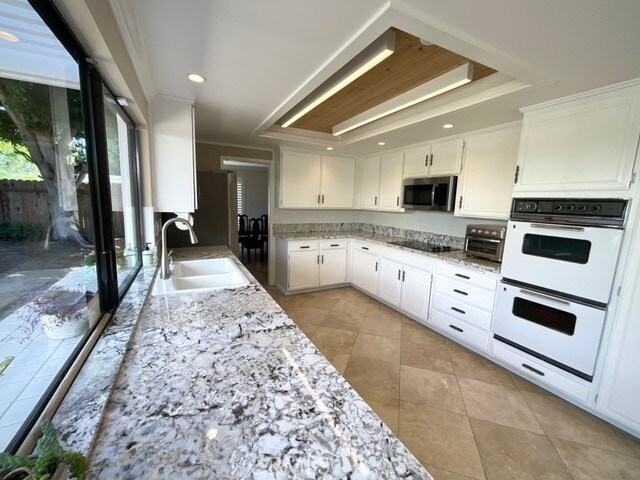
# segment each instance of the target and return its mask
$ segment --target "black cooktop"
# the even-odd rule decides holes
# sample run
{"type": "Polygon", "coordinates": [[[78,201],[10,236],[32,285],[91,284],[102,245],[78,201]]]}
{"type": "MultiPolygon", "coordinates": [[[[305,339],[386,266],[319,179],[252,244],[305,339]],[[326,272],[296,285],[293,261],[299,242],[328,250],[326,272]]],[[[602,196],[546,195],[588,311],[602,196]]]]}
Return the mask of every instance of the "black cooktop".
{"type": "Polygon", "coordinates": [[[448,245],[444,245],[436,244],[428,242],[424,242],[415,240],[400,240],[398,241],[390,242],[391,244],[426,252],[443,252],[460,251],[461,249],[452,247],[448,245]]]}

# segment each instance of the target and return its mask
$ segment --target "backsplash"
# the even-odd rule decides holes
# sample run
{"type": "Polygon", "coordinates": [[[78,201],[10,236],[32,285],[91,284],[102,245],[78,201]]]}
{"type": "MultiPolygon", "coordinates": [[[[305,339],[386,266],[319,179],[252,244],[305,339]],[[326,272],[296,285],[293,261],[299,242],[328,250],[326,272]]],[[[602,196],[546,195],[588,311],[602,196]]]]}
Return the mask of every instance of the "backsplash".
{"type": "Polygon", "coordinates": [[[464,238],[455,236],[446,235],[435,233],[366,223],[352,222],[347,222],[343,223],[303,223],[281,224],[273,224],[273,231],[274,235],[281,233],[299,233],[322,232],[343,232],[358,231],[380,235],[420,241],[443,245],[449,245],[455,248],[463,248],[464,242],[464,238]]]}

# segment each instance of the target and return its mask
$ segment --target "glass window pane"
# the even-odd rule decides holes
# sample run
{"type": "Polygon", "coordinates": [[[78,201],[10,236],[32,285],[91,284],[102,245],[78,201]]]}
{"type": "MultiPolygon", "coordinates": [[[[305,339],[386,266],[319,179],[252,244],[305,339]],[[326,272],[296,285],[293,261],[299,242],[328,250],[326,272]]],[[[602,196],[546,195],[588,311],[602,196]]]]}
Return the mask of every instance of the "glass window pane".
{"type": "Polygon", "coordinates": [[[116,100],[109,92],[105,91],[105,117],[112,211],[113,230],[118,274],[118,284],[121,292],[126,289],[141,263],[141,246],[139,242],[139,224],[137,204],[137,197],[134,150],[133,145],[133,128],[121,112],[116,100]]]}
{"type": "Polygon", "coordinates": [[[34,408],[63,370],[76,349],[84,343],[92,327],[101,316],[97,288],[95,241],[81,99],[77,64],[26,0],[1,1],[0,18],[1,29],[15,36],[14,42],[0,39],[0,189],[0,288],[0,452],[6,448],[26,420],[35,418],[34,408]]]}

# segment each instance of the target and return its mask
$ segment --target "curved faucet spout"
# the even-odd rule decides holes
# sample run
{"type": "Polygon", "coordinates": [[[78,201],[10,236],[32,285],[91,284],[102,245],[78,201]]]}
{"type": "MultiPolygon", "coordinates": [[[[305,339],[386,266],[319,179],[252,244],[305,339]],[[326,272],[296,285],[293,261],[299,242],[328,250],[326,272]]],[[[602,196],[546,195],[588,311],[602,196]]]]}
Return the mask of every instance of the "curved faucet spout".
{"type": "Polygon", "coordinates": [[[166,231],[169,225],[179,222],[184,223],[187,227],[189,231],[191,243],[194,244],[199,242],[191,224],[186,220],[179,217],[175,217],[166,221],[162,228],[161,235],[162,250],[161,251],[161,279],[168,279],[171,275],[169,258],[168,257],[166,241],[166,231]]]}

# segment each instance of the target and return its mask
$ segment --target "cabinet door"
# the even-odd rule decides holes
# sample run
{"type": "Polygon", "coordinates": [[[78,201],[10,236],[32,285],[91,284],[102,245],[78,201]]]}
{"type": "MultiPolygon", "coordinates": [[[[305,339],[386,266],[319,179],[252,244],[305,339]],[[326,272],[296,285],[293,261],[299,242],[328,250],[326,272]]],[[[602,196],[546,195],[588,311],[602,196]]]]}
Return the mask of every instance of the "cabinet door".
{"type": "Polygon", "coordinates": [[[352,256],[352,277],[353,284],[366,291],[374,295],[377,295],[378,285],[378,257],[373,255],[367,254],[355,249],[352,256]]]}
{"type": "Polygon", "coordinates": [[[431,156],[430,161],[429,176],[456,175],[460,173],[462,160],[463,146],[464,143],[462,139],[457,139],[432,143],[431,148],[431,156]]]}
{"type": "Polygon", "coordinates": [[[640,103],[639,94],[640,86],[589,97],[524,113],[518,163],[519,167],[518,181],[514,188],[515,192],[584,191],[590,193],[594,191],[625,190],[629,188],[640,131],[640,103]]]}
{"type": "Polygon", "coordinates": [[[456,216],[504,219],[508,219],[510,210],[513,186],[513,176],[517,159],[520,134],[520,126],[516,125],[485,133],[470,136],[465,139],[466,144],[463,157],[463,168],[458,182],[456,216]]]}
{"type": "Polygon", "coordinates": [[[385,301],[393,305],[398,306],[400,305],[401,290],[402,284],[402,264],[383,257],[380,257],[379,282],[378,296],[385,301]]]}
{"type": "Polygon", "coordinates": [[[337,250],[324,250],[320,252],[320,261],[319,282],[320,286],[339,284],[345,283],[346,279],[346,249],[341,249],[337,250]]]}
{"type": "Polygon", "coordinates": [[[403,178],[420,177],[428,176],[430,155],[431,151],[429,145],[423,145],[421,146],[405,150],[404,157],[403,178]]]}
{"type": "Polygon", "coordinates": [[[289,254],[289,286],[288,290],[293,290],[317,287],[319,283],[319,251],[312,251],[310,252],[298,252],[289,254]]]}
{"type": "Polygon", "coordinates": [[[428,315],[428,311],[431,285],[431,273],[405,265],[402,286],[401,308],[415,317],[426,320],[428,315]]]}
{"type": "Polygon", "coordinates": [[[321,204],[322,208],[353,208],[353,201],[355,170],[355,159],[346,157],[322,156],[321,179],[321,204]]]}
{"type": "Polygon", "coordinates": [[[402,186],[403,162],[403,151],[383,155],[381,159],[379,190],[379,205],[380,209],[398,211],[402,210],[401,206],[402,186]]]}
{"type": "Polygon", "coordinates": [[[288,151],[284,151],[281,160],[281,193],[280,204],[281,208],[318,208],[320,204],[320,195],[319,191],[320,185],[321,156],[316,154],[288,151]]]}
{"type": "Polygon", "coordinates": [[[197,207],[196,196],[196,170],[195,166],[193,108],[191,104],[155,96],[151,103],[150,109],[153,126],[151,133],[153,148],[153,190],[155,211],[164,212],[194,212],[197,207]]]}
{"type": "Polygon", "coordinates": [[[378,156],[363,158],[361,162],[360,189],[360,208],[371,209],[378,209],[379,178],[380,174],[380,157],[378,156]]]}

